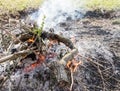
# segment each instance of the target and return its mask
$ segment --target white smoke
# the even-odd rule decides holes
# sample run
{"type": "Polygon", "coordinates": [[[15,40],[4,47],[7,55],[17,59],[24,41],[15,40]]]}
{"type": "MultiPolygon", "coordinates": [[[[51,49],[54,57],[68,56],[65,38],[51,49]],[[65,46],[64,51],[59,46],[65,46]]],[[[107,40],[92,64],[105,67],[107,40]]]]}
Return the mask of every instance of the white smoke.
{"type": "Polygon", "coordinates": [[[48,28],[52,27],[61,22],[66,21],[66,20],[68,17],[74,20],[80,18],[82,18],[82,14],[83,12],[82,8],[79,7],[82,6],[83,2],[83,0],[81,3],[81,0],[47,0],[42,4],[44,5],[40,6],[39,11],[35,13],[32,15],[32,19],[36,20],[38,25],[40,26],[42,21],[42,19],[45,15],[46,16],[45,25],[45,27],[50,27],[48,28]]]}
{"type": "MultiPolygon", "coordinates": [[[[84,4],[85,4],[87,0],[46,0],[41,7],[40,7],[38,12],[33,15],[33,16],[37,15],[38,16],[34,18],[36,19],[39,26],[41,25],[41,22],[44,15],[46,16],[45,27],[50,28],[56,26],[57,23],[58,25],[58,23],[66,21],[66,20],[69,16],[73,20],[77,19],[82,18],[82,14],[83,12],[84,14],[85,10],[84,12],[82,11],[86,9],[84,9],[84,4]],[[80,12],[81,12],[82,12],[81,14],[80,12]]],[[[79,41],[75,44],[81,54],[81,55],[86,56],[86,54],[91,54],[92,57],[96,57],[98,53],[103,55],[105,59],[112,61],[112,58],[113,56],[110,51],[107,50],[110,49],[106,47],[99,42],[101,41],[82,40],[84,41],[79,41]]],[[[61,30],[59,26],[58,28],[55,32],[59,33],[59,29],[61,33],[62,32],[63,32],[63,36],[69,38],[76,36],[77,36],[74,31],[62,31],[62,28],[61,30]]]]}

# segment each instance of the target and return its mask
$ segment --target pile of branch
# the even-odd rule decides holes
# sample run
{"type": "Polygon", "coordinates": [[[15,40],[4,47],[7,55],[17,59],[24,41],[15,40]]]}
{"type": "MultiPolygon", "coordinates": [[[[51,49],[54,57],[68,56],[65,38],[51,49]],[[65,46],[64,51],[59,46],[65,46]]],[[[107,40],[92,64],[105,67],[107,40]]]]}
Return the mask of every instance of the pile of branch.
{"type": "MultiPolygon", "coordinates": [[[[70,81],[71,82],[66,71],[66,69],[65,69],[68,62],[69,61],[73,59],[74,57],[78,52],[78,51],[74,46],[72,42],[68,39],[56,34],[47,32],[42,32],[42,33],[39,37],[43,39],[44,41],[44,39],[53,40],[57,40],[58,42],[62,42],[64,44],[68,47],[69,47],[71,51],[62,57],[61,60],[57,61],[54,61],[49,64],[49,69],[50,67],[51,71],[52,69],[55,76],[58,83],[59,84],[70,85],[70,81]]],[[[20,57],[24,57],[24,55],[28,55],[33,52],[34,52],[34,50],[38,49],[37,46],[32,46],[32,47],[19,51],[9,55],[5,56],[1,58],[0,59],[0,64],[6,62],[6,61],[10,61],[15,60],[20,57]]],[[[16,39],[14,42],[14,44],[17,44],[21,42],[21,44],[28,40],[33,38],[34,34],[28,33],[24,33],[22,34],[18,37],[16,39]]]]}

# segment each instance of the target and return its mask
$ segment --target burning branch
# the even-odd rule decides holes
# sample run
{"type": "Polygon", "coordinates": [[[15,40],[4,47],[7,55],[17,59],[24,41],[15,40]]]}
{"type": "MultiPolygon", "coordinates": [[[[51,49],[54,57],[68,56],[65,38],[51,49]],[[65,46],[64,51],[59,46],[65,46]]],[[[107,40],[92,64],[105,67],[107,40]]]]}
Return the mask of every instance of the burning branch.
{"type": "Polygon", "coordinates": [[[65,69],[67,64],[67,68],[68,66],[71,72],[71,82],[70,91],[72,91],[73,79],[73,73],[76,69],[79,64],[81,64],[81,62],[78,62],[78,63],[74,60],[73,60],[75,55],[79,52],[78,51],[77,49],[74,49],[72,50],[67,54],[59,61],[57,61],[53,62],[49,65],[52,70],[52,71],[56,72],[54,73],[59,84],[60,86],[62,83],[62,86],[70,84],[70,82],[68,78],[69,78],[67,73],[65,69]]]}
{"type": "Polygon", "coordinates": [[[68,61],[67,66],[72,72],[75,72],[78,66],[79,64],[80,66],[81,62],[82,61],[78,62],[74,59],[72,61],[68,61]]]}
{"type": "MultiPolygon", "coordinates": [[[[31,47],[35,47],[36,49],[39,53],[40,54],[42,54],[42,47],[39,46],[43,44],[42,43],[39,39],[40,38],[44,40],[45,38],[49,40],[57,40],[58,43],[61,42],[71,49],[72,50],[61,59],[62,60],[51,62],[49,65],[50,69],[54,69],[52,71],[56,72],[54,74],[57,80],[59,85],[65,86],[69,84],[70,84],[70,80],[69,79],[67,71],[66,73],[66,69],[65,69],[67,64],[70,59],[71,63],[72,65],[72,62],[75,66],[76,67],[72,70],[69,70],[73,72],[77,67],[78,64],[75,63],[71,61],[72,59],[73,61],[74,56],[77,55],[78,51],[74,46],[72,42],[68,39],[53,33],[43,32],[39,36],[31,32],[29,32],[21,34],[18,38],[19,39],[15,41],[14,44],[16,44],[20,42],[21,40],[21,42],[30,43],[31,45],[26,48],[27,50],[20,51],[13,54],[11,54],[0,59],[0,63],[6,62],[8,59],[9,61],[17,59],[19,57],[27,55],[34,51],[34,48],[31,49],[31,47]],[[41,48],[40,50],[38,49],[41,48]],[[34,44],[36,45],[33,45],[34,44]]],[[[27,67],[25,70],[30,71],[32,69],[33,69],[40,64],[45,60],[45,57],[44,56],[40,56],[40,58],[38,55],[39,59],[38,57],[39,61],[36,62],[27,67]]],[[[72,73],[71,72],[71,77],[72,77],[72,73]]],[[[72,82],[71,86],[73,83],[73,82],[72,80],[72,82]]],[[[70,79],[74,80],[73,79],[73,78],[70,79]]],[[[72,88],[72,86],[70,87],[72,88]]]]}
{"type": "Polygon", "coordinates": [[[82,61],[78,62],[74,59],[72,61],[68,61],[67,65],[66,65],[69,69],[71,73],[71,82],[70,91],[72,91],[72,89],[74,81],[73,76],[73,72],[75,72],[79,64],[80,66],[81,62],[82,61]]]}

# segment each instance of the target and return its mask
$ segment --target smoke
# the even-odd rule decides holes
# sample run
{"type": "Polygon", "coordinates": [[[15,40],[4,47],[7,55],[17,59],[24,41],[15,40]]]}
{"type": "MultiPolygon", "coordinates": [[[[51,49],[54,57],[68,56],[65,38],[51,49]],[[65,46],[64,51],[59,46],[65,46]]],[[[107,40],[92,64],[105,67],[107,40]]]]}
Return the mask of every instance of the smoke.
{"type": "MultiPolygon", "coordinates": [[[[45,24],[45,28],[46,28],[50,29],[49,28],[53,27],[57,28],[55,27],[58,23],[62,22],[70,20],[68,19],[74,20],[81,19],[83,16],[85,12],[84,6],[87,0],[46,0],[43,4],[39,9],[39,11],[34,13],[32,16],[33,19],[37,20],[37,23],[40,27],[43,16],[46,16],[45,24]]],[[[95,55],[96,53],[104,55],[104,58],[108,59],[106,60],[111,60],[112,62],[112,54],[107,50],[110,48],[107,48],[98,41],[92,41],[88,40],[87,42],[87,40],[82,42],[80,41],[76,43],[76,47],[78,48],[80,53],[84,56],[86,56],[87,52],[89,54],[90,52],[92,57],[96,57],[98,55],[95,55]],[[92,52],[94,53],[91,53],[92,52]]],[[[76,35],[75,31],[64,31],[63,35],[65,37],[70,38],[74,36],[76,36],[76,35]]],[[[62,30],[64,30],[59,28],[61,27],[58,27],[57,31],[54,32],[60,33],[59,32],[60,29],[60,32],[63,32],[62,30]]]]}
{"type": "Polygon", "coordinates": [[[61,22],[63,22],[69,20],[73,20],[82,18],[83,16],[84,11],[82,7],[83,6],[83,2],[85,1],[81,0],[47,0],[42,4],[44,5],[40,6],[39,11],[34,13],[33,15],[32,13],[31,19],[35,20],[37,22],[38,26],[40,26],[42,21],[42,19],[45,15],[46,16],[45,23],[45,27],[50,27],[48,28],[52,27],[57,26],[55,25],[61,22]]]}

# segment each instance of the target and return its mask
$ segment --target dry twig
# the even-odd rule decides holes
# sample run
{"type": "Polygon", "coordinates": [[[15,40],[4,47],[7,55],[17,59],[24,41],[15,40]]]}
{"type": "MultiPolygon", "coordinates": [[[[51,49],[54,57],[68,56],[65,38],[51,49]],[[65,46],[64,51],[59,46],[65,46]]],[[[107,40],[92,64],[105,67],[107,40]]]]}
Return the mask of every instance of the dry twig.
{"type": "Polygon", "coordinates": [[[72,91],[74,81],[73,76],[73,71],[71,70],[70,69],[71,73],[71,82],[70,91],[72,91]]]}
{"type": "Polygon", "coordinates": [[[17,59],[19,57],[29,54],[31,50],[35,49],[34,48],[30,48],[32,49],[29,49],[17,52],[18,53],[11,54],[0,59],[0,63],[1,63],[5,62],[9,60],[9,61],[17,59]]]}

